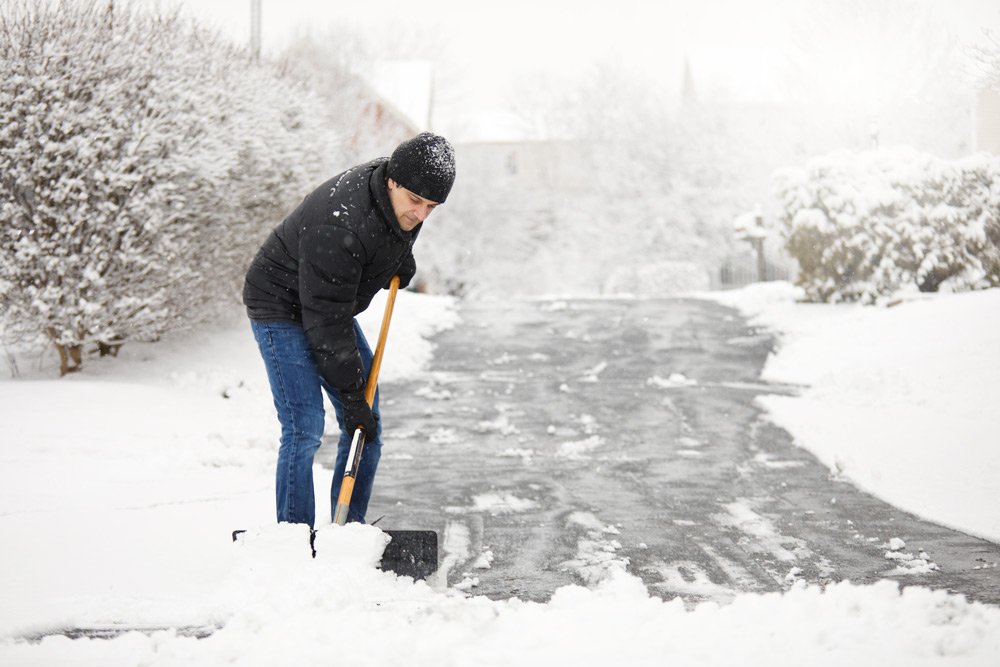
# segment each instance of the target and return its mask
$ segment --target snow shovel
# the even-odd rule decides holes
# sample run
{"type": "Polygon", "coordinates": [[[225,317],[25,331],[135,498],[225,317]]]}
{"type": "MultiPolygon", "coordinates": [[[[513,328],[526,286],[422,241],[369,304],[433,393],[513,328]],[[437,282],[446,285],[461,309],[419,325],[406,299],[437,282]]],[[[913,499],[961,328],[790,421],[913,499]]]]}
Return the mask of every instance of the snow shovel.
{"type": "MultiPolygon", "coordinates": [[[[438,541],[436,532],[416,530],[385,530],[392,540],[384,551],[381,563],[381,569],[417,579],[425,578],[437,570],[438,560],[437,545],[438,541]]],[[[346,523],[357,471],[362,457],[365,441],[364,431],[358,427],[354,433],[334,515],[334,523],[341,526],[346,523]]],[[[400,279],[395,275],[391,280],[389,293],[385,307],[382,324],[366,387],[365,397],[370,407],[373,403],[378,377],[392,313],[400,279]]]]}

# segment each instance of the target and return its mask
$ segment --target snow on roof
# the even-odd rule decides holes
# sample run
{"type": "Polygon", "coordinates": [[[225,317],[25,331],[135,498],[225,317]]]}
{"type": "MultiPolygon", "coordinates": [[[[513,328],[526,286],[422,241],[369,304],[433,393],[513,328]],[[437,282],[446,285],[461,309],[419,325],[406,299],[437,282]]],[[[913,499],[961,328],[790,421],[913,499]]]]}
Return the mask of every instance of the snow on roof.
{"type": "Polygon", "coordinates": [[[369,83],[376,93],[404,116],[418,130],[429,130],[433,92],[433,80],[434,76],[433,65],[430,61],[412,60],[396,60],[379,63],[373,67],[368,77],[369,83]]]}

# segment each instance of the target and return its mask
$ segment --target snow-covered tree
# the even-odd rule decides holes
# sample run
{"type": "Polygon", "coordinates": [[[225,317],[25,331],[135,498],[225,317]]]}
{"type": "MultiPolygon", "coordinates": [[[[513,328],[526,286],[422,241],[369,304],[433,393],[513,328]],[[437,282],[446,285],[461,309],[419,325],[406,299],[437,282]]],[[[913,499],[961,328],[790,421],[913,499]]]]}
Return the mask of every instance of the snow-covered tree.
{"type": "Polygon", "coordinates": [[[238,290],[238,278],[265,231],[300,193],[309,162],[323,163],[325,132],[310,120],[320,107],[315,100],[265,67],[251,67],[248,57],[174,14],[156,15],[134,11],[120,3],[7,3],[0,14],[0,148],[0,248],[0,302],[5,343],[48,341],[59,350],[63,374],[80,367],[85,347],[96,344],[104,353],[129,340],[151,340],[170,330],[202,322],[238,290]]]}
{"type": "Polygon", "coordinates": [[[874,302],[909,285],[926,292],[938,291],[944,284],[956,291],[1000,285],[1000,160],[983,154],[959,160],[945,160],[905,148],[888,151],[840,152],[812,160],[802,169],[785,169],[776,175],[787,249],[800,265],[799,281],[811,299],[818,301],[855,301],[874,302]]]}
{"type": "Polygon", "coordinates": [[[970,47],[973,64],[973,76],[980,87],[1000,91],[1000,37],[991,32],[987,32],[981,42],[970,47]]]}

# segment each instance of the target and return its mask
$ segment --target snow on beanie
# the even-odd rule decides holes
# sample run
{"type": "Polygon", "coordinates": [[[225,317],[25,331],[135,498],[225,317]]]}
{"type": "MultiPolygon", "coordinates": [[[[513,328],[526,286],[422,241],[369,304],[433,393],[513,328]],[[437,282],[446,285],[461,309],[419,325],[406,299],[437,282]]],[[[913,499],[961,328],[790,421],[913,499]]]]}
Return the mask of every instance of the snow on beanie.
{"type": "Polygon", "coordinates": [[[443,137],[428,132],[424,132],[411,139],[400,144],[391,155],[388,165],[387,176],[404,188],[426,199],[439,203],[444,203],[452,187],[456,175],[454,150],[450,143],[443,137]]]}

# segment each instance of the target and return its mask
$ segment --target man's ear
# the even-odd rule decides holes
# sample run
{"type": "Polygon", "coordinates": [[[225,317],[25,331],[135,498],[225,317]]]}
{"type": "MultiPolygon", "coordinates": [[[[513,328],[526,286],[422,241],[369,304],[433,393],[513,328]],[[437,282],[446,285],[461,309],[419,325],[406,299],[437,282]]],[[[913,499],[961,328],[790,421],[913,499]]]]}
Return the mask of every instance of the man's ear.
{"type": "Polygon", "coordinates": [[[398,187],[398,185],[393,179],[389,178],[387,181],[389,189],[393,189],[397,187],[398,187]]]}

